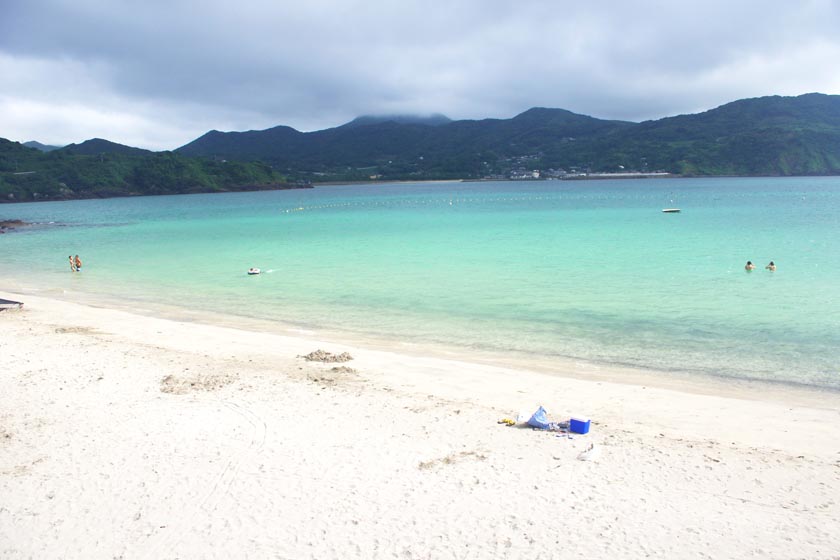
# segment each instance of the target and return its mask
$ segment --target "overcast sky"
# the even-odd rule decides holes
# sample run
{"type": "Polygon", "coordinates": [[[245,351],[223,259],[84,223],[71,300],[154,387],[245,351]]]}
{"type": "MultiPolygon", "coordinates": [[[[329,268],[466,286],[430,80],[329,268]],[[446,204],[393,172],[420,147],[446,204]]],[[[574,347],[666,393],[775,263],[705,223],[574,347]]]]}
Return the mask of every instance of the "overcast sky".
{"type": "Polygon", "coordinates": [[[335,127],[364,114],[444,114],[454,119],[509,118],[533,106],[561,108],[601,118],[638,121],[706,110],[740,98],[813,92],[840,94],[840,0],[705,0],[701,2],[593,0],[356,0],[0,0],[0,138],[60,145],[96,137],[155,150],[174,149],[211,130],[259,130],[282,124],[306,131],[335,127]]]}

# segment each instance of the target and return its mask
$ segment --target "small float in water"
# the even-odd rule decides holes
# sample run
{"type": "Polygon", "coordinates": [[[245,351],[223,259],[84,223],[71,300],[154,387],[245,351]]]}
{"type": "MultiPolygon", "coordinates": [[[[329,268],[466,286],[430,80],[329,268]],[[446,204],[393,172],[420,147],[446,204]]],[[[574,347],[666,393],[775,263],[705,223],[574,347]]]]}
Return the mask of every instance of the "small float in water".
{"type": "Polygon", "coordinates": [[[258,268],[254,267],[250,268],[249,268],[247,272],[248,275],[259,275],[261,272],[262,271],[258,268]]]}

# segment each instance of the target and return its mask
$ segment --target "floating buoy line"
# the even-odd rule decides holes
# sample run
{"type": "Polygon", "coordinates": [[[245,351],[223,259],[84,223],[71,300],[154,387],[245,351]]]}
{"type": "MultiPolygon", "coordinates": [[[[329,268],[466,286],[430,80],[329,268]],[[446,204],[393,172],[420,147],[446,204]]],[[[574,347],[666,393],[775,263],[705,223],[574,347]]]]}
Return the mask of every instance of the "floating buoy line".
{"type": "MultiPolygon", "coordinates": [[[[280,212],[285,214],[351,208],[389,209],[396,208],[440,207],[463,205],[497,203],[512,203],[546,201],[556,202],[561,200],[574,201],[602,201],[615,200],[617,197],[604,194],[590,194],[584,195],[564,193],[552,195],[499,197],[462,197],[394,200],[386,201],[359,201],[310,205],[281,209],[280,212]]],[[[651,200],[656,198],[656,192],[649,195],[630,197],[622,197],[621,201],[634,200],[651,200]]]]}
{"type": "Polygon", "coordinates": [[[534,197],[504,197],[484,198],[472,197],[437,199],[414,199],[398,201],[349,202],[296,207],[283,209],[281,213],[291,213],[307,211],[315,211],[355,207],[362,208],[392,208],[450,206],[465,204],[509,202],[523,202],[545,200],[557,200],[561,197],[538,196],[534,197]]]}

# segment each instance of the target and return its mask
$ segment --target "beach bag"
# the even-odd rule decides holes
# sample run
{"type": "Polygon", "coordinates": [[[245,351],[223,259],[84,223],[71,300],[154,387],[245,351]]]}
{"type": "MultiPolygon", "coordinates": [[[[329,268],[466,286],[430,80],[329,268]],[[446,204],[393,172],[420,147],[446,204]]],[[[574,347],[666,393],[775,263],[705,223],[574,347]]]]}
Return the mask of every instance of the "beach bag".
{"type": "Polygon", "coordinates": [[[541,405],[533,414],[527,423],[531,426],[535,428],[542,429],[549,429],[549,424],[546,411],[541,405]]]}

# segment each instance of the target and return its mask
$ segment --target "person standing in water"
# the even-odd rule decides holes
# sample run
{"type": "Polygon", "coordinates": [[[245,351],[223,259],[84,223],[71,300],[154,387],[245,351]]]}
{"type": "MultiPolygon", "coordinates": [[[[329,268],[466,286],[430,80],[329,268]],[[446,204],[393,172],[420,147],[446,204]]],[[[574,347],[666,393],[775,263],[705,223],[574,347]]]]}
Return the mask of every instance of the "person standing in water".
{"type": "Polygon", "coordinates": [[[765,268],[770,271],[773,272],[776,270],[776,266],[774,262],[775,261],[770,261],[770,262],[765,268]]]}
{"type": "Polygon", "coordinates": [[[747,261],[746,265],[745,266],[745,270],[749,272],[755,269],[755,265],[750,261],[747,261]]]}
{"type": "Polygon", "coordinates": [[[71,271],[75,272],[77,271],[76,266],[74,260],[72,256],[68,256],[69,261],[70,265],[71,271]]]}
{"type": "Polygon", "coordinates": [[[82,267],[82,262],[78,254],[76,255],[75,256],[74,263],[76,271],[80,271],[82,267]]]}

